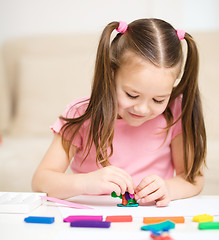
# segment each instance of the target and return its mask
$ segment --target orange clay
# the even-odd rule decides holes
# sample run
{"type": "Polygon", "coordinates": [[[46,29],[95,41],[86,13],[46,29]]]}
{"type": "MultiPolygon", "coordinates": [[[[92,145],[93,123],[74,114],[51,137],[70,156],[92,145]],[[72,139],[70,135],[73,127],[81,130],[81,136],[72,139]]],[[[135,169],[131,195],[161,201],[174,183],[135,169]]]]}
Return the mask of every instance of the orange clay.
{"type": "Polygon", "coordinates": [[[143,223],[147,224],[151,224],[158,223],[165,221],[169,221],[168,220],[173,222],[176,223],[183,223],[185,222],[185,218],[182,216],[178,216],[174,217],[144,217],[143,219],[143,223]]]}
{"type": "Polygon", "coordinates": [[[122,205],[126,206],[128,204],[128,200],[125,198],[125,194],[123,194],[122,197],[122,205]]]}
{"type": "Polygon", "coordinates": [[[132,216],[130,215],[120,215],[116,216],[108,216],[106,217],[106,221],[113,222],[132,222],[132,216]]]}

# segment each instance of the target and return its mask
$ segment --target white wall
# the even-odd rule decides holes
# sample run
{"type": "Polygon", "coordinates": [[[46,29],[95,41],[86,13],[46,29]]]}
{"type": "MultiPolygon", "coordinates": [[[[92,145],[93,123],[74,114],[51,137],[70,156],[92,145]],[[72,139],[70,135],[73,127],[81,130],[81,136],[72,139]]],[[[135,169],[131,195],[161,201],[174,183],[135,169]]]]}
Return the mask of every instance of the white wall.
{"type": "Polygon", "coordinates": [[[168,21],[177,28],[182,28],[187,31],[202,30],[219,30],[219,0],[108,0],[56,0],[0,0],[0,44],[9,38],[25,35],[47,33],[63,33],[101,31],[108,22],[116,20],[123,20],[129,22],[137,18],[154,17],[161,18],[168,21]]]}
{"type": "Polygon", "coordinates": [[[171,22],[176,28],[180,28],[184,29],[189,32],[190,31],[219,31],[219,1],[217,0],[166,0],[155,0],[153,6],[153,15],[160,18],[165,19],[171,22]]]}

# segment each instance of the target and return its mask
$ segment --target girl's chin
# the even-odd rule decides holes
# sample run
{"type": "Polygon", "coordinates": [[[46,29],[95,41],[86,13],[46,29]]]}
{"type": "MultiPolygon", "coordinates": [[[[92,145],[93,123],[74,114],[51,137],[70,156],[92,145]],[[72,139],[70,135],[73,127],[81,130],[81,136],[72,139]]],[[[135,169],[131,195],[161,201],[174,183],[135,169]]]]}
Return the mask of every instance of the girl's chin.
{"type": "Polygon", "coordinates": [[[126,119],[125,117],[124,119],[130,126],[137,127],[143,124],[146,120],[140,119],[128,118],[126,119]]]}

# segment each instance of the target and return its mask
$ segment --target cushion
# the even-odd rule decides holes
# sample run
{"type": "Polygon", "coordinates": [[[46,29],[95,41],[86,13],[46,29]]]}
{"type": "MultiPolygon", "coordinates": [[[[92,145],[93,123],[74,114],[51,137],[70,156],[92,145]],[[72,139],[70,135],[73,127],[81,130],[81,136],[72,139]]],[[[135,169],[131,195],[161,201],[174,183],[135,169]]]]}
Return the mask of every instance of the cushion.
{"type": "Polygon", "coordinates": [[[49,130],[49,127],[63,111],[66,105],[75,98],[83,96],[88,96],[90,93],[90,89],[93,72],[94,57],[92,56],[75,55],[65,56],[55,56],[51,57],[45,56],[27,56],[20,57],[19,65],[18,92],[17,112],[11,130],[12,134],[27,135],[33,134],[37,135],[48,134],[49,130]]]}

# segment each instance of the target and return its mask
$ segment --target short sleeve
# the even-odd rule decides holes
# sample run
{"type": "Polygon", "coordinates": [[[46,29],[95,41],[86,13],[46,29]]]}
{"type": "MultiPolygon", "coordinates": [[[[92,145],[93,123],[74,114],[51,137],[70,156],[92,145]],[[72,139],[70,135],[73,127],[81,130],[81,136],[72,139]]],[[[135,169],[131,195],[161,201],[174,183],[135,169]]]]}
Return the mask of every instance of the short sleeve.
{"type": "MultiPolygon", "coordinates": [[[[171,107],[171,109],[173,116],[174,121],[176,121],[180,116],[182,112],[181,108],[182,106],[182,96],[181,96],[177,98],[176,98],[173,103],[171,107]]],[[[182,122],[181,117],[172,127],[172,139],[174,139],[178,134],[182,133],[182,122]]]]}
{"type": "MultiPolygon", "coordinates": [[[[66,118],[75,118],[79,117],[83,114],[84,110],[84,105],[82,104],[87,98],[85,99],[75,100],[71,102],[71,103],[67,105],[64,111],[61,115],[62,116],[66,118]]],[[[51,130],[55,133],[63,134],[63,131],[62,126],[67,122],[59,118],[57,118],[53,125],[50,126],[51,130]]],[[[72,142],[73,145],[79,148],[81,148],[83,141],[83,132],[81,128],[78,133],[75,137],[72,142]]],[[[70,135],[68,134],[69,135],[63,137],[67,140],[70,139],[70,135]]]]}

